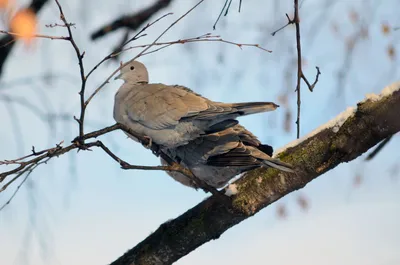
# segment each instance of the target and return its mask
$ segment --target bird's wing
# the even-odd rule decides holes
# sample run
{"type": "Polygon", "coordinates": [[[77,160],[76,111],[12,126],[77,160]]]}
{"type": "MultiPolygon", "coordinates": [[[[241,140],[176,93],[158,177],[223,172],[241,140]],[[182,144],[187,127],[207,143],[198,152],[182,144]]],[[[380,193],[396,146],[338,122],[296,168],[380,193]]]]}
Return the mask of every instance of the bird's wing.
{"type": "Polygon", "coordinates": [[[211,157],[227,153],[231,150],[236,148],[239,144],[240,140],[238,136],[234,131],[232,127],[219,132],[203,135],[191,141],[187,144],[179,147],[175,149],[176,156],[190,165],[201,164],[207,164],[207,160],[211,157]]]}
{"type": "Polygon", "coordinates": [[[146,84],[143,88],[138,91],[133,92],[127,95],[123,101],[127,113],[130,119],[152,129],[163,129],[168,127],[177,125],[181,121],[187,121],[199,119],[212,119],[219,115],[232,112],[232,108],[225,106],[226,104],[211,101],[183,86],[169,86],[161,84],[146,84]]]}

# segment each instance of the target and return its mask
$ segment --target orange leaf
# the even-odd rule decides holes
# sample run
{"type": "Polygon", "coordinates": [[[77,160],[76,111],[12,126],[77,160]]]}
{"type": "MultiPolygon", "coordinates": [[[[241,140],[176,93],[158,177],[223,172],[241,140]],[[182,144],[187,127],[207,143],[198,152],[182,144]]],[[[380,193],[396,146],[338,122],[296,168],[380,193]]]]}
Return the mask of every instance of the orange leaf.
{"type": "Polygon", "coordinates": [[[12,32],[17,34],[20,36],[16,36],[24,39],[28,44],[36,32],[37,28],[37,19],[35,14],[32,10],[28,9],[24,9],[19,11],[18,11],[10,21],[10,28],[12,32]]]}

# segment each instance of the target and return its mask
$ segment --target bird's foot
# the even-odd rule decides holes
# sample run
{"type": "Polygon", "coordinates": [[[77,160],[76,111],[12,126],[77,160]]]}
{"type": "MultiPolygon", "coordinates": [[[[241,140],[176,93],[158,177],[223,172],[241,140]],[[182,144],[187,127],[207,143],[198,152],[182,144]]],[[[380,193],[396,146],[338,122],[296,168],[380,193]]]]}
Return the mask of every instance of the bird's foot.
{"type": "Polygon", "coordinates": [[[143,136],[143,137],[145,140],[146,141],[142,141],[142,145],[147,149],[151,149],[152,147],[152,138],[148,136],[143,136]]]}

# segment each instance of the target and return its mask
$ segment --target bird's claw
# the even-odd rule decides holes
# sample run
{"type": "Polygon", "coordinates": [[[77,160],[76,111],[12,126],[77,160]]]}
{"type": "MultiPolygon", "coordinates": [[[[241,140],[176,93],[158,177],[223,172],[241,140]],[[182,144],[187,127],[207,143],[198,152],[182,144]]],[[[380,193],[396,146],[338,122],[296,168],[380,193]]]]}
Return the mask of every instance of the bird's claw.
{"type": "Polygon", "coordinates": [[[148,136],[144,136],[142,137],[148,141],[146,142],[142,142],[142,145],[147,149],[151,149],[152,145],[152,138],[148,136]]]}

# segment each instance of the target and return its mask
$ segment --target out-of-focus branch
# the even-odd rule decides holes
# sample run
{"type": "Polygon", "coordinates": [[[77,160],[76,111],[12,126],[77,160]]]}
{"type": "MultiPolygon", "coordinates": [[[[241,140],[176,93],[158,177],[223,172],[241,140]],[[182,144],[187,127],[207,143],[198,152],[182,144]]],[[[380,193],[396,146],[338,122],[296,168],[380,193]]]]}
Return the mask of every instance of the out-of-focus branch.
{"type": "Polygon", "coordinates": [[[385,139],[380,143],[379,144],[366,158],[365,160],[367,161],[371,160],[386,146],[392,138],[394,136],[392,135],[390,136],[385,139]]]}
{"type": "MultiPolygon", "coordinates": [[[[316,133],[302,140],[298,140],[276,156],[282,160],[294,166],[297,174],[287,174],[274,169],[267,169],[261,168],[248,172],[234,184],[238,194],[232,195],[232,202],[227,206],[222,204],[213,196],[202,202],[175,219],[162,224],[156,231],[115,261],[110,265],[162,265],[171,264],[207,242],[218,238],[227,230],[235,225],[252,216],[262,209],[278,200],[289,193],[302,188],[308,183],[319,176],[334,168],[341,163],[348,162],[356,158],[381,141],[400,130],[400,123],[398,116],[400,109],[400,89],[391,94],[384,96],[378,100],[369,100],[358,104],[353,115],[348,115],[346,121],[338,128],[329,123],[320,127],[316,133]]],[[[398,89],[400,87],[400,83],[396,83],[398,89]]]]}
{"type": "MultiPolygon", "coordinates": [[[[224,16],[227,16],[230,8],[231,6],[232,0],[225,0],[225,2],[222,9],[221,10],[219,15],[213,26],[214,31],[216,28],[216,26],[220,19],[223,13],[224,13],[224,16]],[[225,14],[224,12],[225,10],[225,14]]],[[[238,10],[239,14],[241,12],[242,0],[239,0],[239,5],[238,10]]]]}
{"type": "MultiPolygon", "coordinates": [[[[6,35],[1,38],[0,39],[0,77],[5,63],[11,51],[14,46],[15,42],[16,41],[14,36],[12,35],[6,35]]],[[[31,11],[37,14],[48,1],[49,0],[32,0],[32,1],[28,7],[31,11]]]]}
{"type": "Polygon", "coordinates": [[[103,26],[91,34],[91,40],[95,40],[108,34],[109,33],[121,28],[127,28],[132,31],[136,30],[156,13],[160,10],[167,7],[173,0],[157,0],[153,5],[138,12],[133,14],[120,17],[110,23],[103,26]]]}

